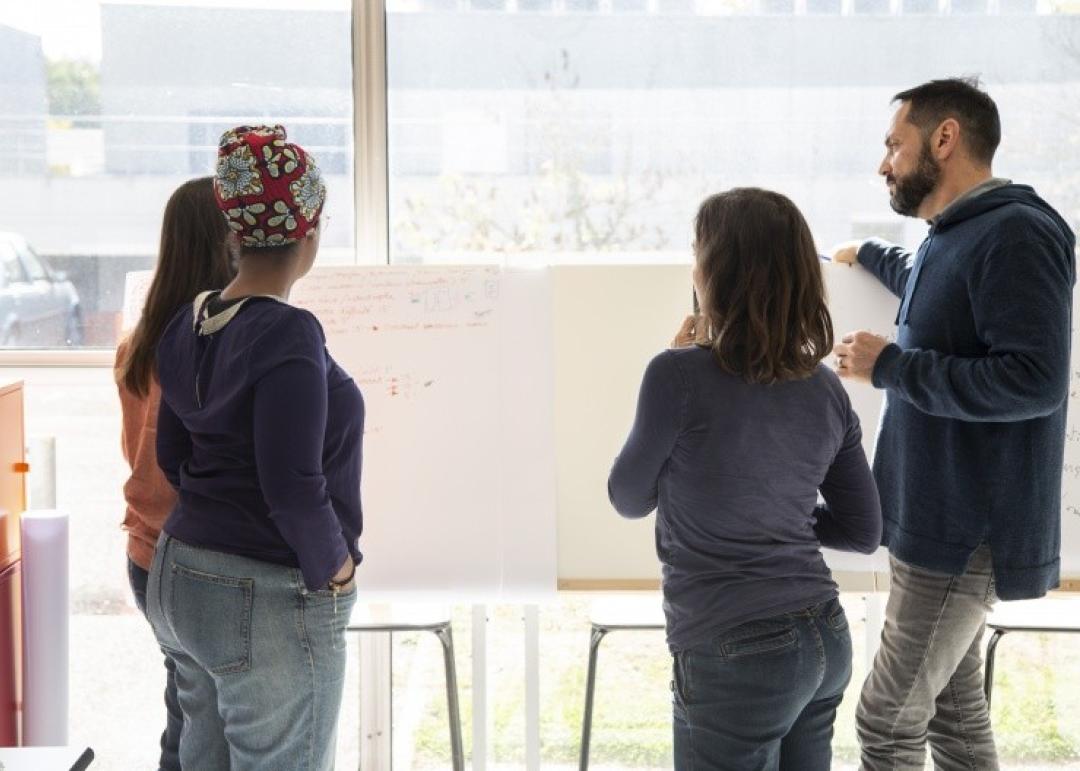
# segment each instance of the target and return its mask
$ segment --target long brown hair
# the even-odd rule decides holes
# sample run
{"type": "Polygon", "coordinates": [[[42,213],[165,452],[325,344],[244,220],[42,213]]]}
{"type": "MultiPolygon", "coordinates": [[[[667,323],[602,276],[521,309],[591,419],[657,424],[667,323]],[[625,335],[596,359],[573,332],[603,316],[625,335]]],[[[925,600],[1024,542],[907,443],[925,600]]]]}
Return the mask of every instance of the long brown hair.
{"type": "Polygon", "coordinates": [[[756,188],[737,188],[708,197],[700,206],[694,225],[695,248],[706,339],[722,369],[752,382],[765,384],[806,378],[833,348],[833,327],[827,306],[819,258],[808,225],[796,206],[782,194],[756,188]]]}
{"type": "Polygon", "coordinates": [[[215,201],[211,177],[201,177],[184,183],[170,196],[164,211],[157,264],[142,312],[141,318],[128,339],[127,355],[117,368],[117,381],[142,398],[148,394],[155,366],[157,344],[166,326],[180,307],[191,302],[200,291],[222,288],[231,280],[233,272],[226,244],[227,229],[225,220],[215,201]]]}

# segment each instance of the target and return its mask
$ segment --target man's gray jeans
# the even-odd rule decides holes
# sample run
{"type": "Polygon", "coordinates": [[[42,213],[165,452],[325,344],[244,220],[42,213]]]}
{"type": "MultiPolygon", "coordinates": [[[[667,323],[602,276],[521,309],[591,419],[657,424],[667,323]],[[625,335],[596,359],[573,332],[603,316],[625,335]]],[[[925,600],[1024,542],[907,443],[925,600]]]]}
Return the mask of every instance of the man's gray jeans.
{"type": "Polygon", "coordinates": [[[941,771],[996,771],[999,767],[983,687],[982,640],[987,614],[996,599],[989,546],[984,544],[973,553],[965,573],[957,577],[923,569],[891,558],[891,584],[880,648],[863,688],[856,715],[863,771],[923,771],[926,745],[929,740],[935,768],[941,771]]]}

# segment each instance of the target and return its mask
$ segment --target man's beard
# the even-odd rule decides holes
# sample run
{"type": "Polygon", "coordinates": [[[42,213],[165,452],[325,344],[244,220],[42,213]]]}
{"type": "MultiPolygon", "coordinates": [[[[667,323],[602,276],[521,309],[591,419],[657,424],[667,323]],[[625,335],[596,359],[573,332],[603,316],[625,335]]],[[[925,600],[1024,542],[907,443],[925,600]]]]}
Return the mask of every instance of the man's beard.
{"type": "Polygon", "coordinates": [[[904,177],[893,177],[894,188],[890,195],[890,206],[899,214],[906,216],[917,216],[917,212],[923,201],[937,186],[940,178],[941,169],[931,154],[928,145],[924,144],[922,148],[916,169],[904,177]]]}

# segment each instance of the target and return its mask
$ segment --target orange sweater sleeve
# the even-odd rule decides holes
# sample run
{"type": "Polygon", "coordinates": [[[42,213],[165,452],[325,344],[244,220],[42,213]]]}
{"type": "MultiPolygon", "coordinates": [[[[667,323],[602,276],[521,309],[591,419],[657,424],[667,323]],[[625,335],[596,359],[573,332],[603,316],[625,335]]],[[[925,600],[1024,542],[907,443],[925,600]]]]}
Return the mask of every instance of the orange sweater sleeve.
{"type": "MultiPolygon", "coordinates": [[[[128,533],[127,555],[144,570],[149,570],[158,536],[176,501],[176,493],[166,480],[157,463],[155,446],[158,409],[160,401],[160,387],[152,378],[148,396],[140,397],[127,389],[117,376],[117,383],[122,415],[121,450],[132,472],[123,487],[126,509],[123,526],[128,533]]],[[[127,340],[118,345],[115,372],[119,373],[119,368],[127,352],[127,340]]]]}

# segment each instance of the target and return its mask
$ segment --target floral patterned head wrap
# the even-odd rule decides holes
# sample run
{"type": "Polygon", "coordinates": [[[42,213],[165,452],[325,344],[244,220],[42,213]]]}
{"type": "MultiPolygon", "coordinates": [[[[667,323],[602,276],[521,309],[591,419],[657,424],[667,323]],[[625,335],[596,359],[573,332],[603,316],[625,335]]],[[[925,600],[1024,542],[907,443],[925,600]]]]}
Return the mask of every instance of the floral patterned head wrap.
{"type": "Polygon", "coordinates": [[[326,196],[326,188],[314,159],[296,144],[286,142],[286,131],[281,125],[270,126],[241,126],[225,132],[220,139],[214,187],[215,196],[229,227],[240,239],[243,246],[257,248],[283,245],[296,242],[317,224],[326,196]]]}

